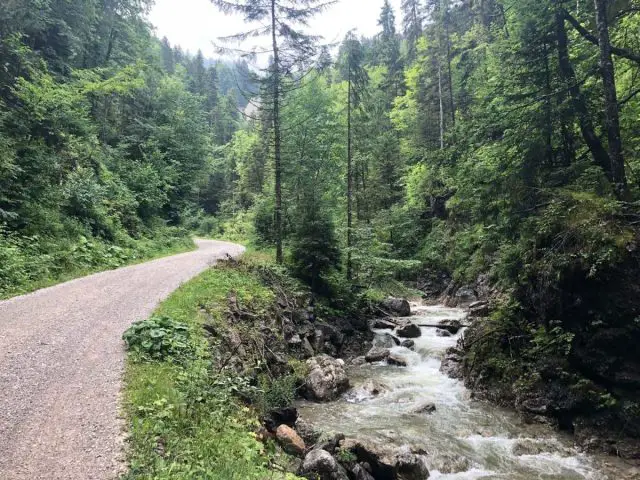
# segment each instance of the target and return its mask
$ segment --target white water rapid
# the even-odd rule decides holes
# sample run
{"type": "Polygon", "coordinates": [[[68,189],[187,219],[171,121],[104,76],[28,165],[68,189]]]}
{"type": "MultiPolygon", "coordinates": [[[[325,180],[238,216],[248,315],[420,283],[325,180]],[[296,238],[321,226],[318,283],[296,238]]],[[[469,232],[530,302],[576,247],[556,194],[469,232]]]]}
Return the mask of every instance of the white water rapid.
{"type": "MultiPolygon", "coordinates": [[[[446,349],[455,345],[460,334],[450,337],[437,337],[435,328],[422,328],[422,337],[415,339],[415,352],[399,346],[393,349],[409,361],[408,367],[388,366],[386,362],[349,367],[349,373],[354,389],[336,402],[325,404],[303,402],[297,406],[301,417],[326,432],[340,432],[348,436],[401,447],[405,445],[426,450],[432,479],[445,480],[499,479],[504,480],[617,480],[621,477],[614,473],[610,460],[583,454],[573,448],[571,441],[547,426],[525,425],[515,414],[503,409],[472,400],[469,392],[460,381],[451,379],[440,372],[440,363],[446,349]],[[369,379],[374,379],[389,388],[375,398],[358,390],[357,386],[369,379]],[[411,412],[427,402],[433,402],[437,410],[431,414],[416,414],[411,412]]],[[[439,307],[413,305],[414,323],[435,324],[444,319],[463,318],[465,314],[462,310],[439,307]]]]}

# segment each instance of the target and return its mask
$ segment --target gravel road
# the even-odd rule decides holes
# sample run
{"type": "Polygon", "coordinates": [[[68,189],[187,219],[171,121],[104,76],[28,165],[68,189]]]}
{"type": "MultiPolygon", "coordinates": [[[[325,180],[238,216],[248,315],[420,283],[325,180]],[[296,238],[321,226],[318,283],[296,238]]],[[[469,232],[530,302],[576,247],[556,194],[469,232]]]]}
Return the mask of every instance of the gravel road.
{"type": "Polygon", "coordinates": [[[238,255],[244,250],[242,246],[222,242],[197,240],[199,250],[90,276],[0,302],[0,480],[113,479],[122,468],[123,423],[119,416],[119,397],[125,356],[121,335],[132,322],[148,317],[157,305],[181,284],[198,274],[224,255],[238,255]]]}

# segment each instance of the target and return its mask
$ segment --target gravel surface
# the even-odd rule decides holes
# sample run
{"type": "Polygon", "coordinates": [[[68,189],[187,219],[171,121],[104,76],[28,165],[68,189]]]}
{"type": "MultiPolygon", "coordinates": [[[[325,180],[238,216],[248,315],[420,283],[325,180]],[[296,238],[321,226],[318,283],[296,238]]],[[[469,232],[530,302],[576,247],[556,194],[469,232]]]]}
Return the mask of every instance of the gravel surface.
{"type": "Polygon", "coordinates": [[[122,445],[123,423],[119,416],[119,397],[125,356],[121,335],[132,322],[148,317],[157,304],[183,283],[226,254],[237,255],[244,251],[242,246],[222,242],[198,240],[199,250],[86,277],[5,301],[0,302],[0,480],[66,479],[81,480],[115,478],[123,467],[122,445]]]}

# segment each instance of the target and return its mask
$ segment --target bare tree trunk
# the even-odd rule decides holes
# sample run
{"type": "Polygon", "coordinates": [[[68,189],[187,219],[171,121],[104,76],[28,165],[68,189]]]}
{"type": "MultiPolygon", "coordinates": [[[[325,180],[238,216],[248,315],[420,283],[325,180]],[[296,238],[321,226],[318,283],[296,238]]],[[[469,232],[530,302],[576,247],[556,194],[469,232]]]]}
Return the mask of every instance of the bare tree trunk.
{"type": "Polygon", "coordinates": [[[351,132],[352,96],[351,64],[348,67],[348,97],[347,120],[347,205],[347,279],[352,280],[352,255],[351,251],[352,243],[352,213],[353,183],[352,160],[352,136],[351,132]]]}
{"type": "Polygon", "coordinates": [[[281,143],[280,120],[280,86],[279,63],[279,52],[276,33],[276,0],[271,0],[271,20],[273,59],[273,116],[274,138],[274,159],[275,181],[275,224],[276,246],[276,261],[279,265],[283,263],[282,228],[282,200],[281,177],[281,143]]]}
{"type": "Polygon", "coordinates": [[[438,59],[437,69],[438,67],[438,82],[439,104],[440,128],[440,149],[444,149],[444,131],[445,127],[444,122],[444,109],[443,105],[442,84],[442,71],[440,62],[438,59]]]}
{"type": "Polygon", "coordinates": [[[566,32],[564,15],[558,10],[555,17],[556,21],[556,34],[557,38],[559,70],[564,83],[570,96],[573,108],[577,115],[582,136],[596,164],[602,167],[606,174],[611,180],[611,163],[607,152],[596,134],[586,106],[585,100],[581,92],[576,77],[575,72],[570,62],[567,32],[566,32]]]}
{"type": "Polygon", "coordinates": [[[605,102],[605,124],[608,140],[608,147],[611,166],[612,179],[616,193],[620,197],[625,197],[627,186],[619,119],[619,111],[616,88],[615,71],[612,57],[607,15],[607,0],[594,0],[600,55],[600,66],[603,83],[605,102]]]}

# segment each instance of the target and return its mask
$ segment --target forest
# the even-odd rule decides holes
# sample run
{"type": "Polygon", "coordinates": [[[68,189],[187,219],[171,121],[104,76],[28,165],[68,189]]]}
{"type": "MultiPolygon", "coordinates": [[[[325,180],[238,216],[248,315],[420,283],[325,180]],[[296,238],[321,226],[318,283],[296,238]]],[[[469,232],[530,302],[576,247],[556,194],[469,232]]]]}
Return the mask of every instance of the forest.
{"type": "Polygon", "coordinates": [[[489,319],[471,327],[466,336],[462,377],[477,396],[535,416],[552,417],[556,425],[588,443],[593,431],[605,432],[594,449],[638,459],[640,432],[640,134],[640,1],[628,0],[403,0],[399,12],[386,0],[379,15],[378,34],[368,39],[351,30],[339,45],[324,45],[322,40],[306,33],[305,24],[327,6],[314,0],[212,0],[217,7],[265,25],[220,41],[220,52],[234,52],[236,60],[212,60],[156,37],[147,17],[151,0],[4,0],[0,20],[0,298],[84,272],[112,268],[167,252],[190,248],[190,235],[241,241],[268,252],[317,297],[348,299],[355,291],[385,291],[399,284],[410,285],[431,300],[470,290],[492,305],[489,319]],[[268,38],[264,67],[234,43],[258,36],[268,38]]]}

